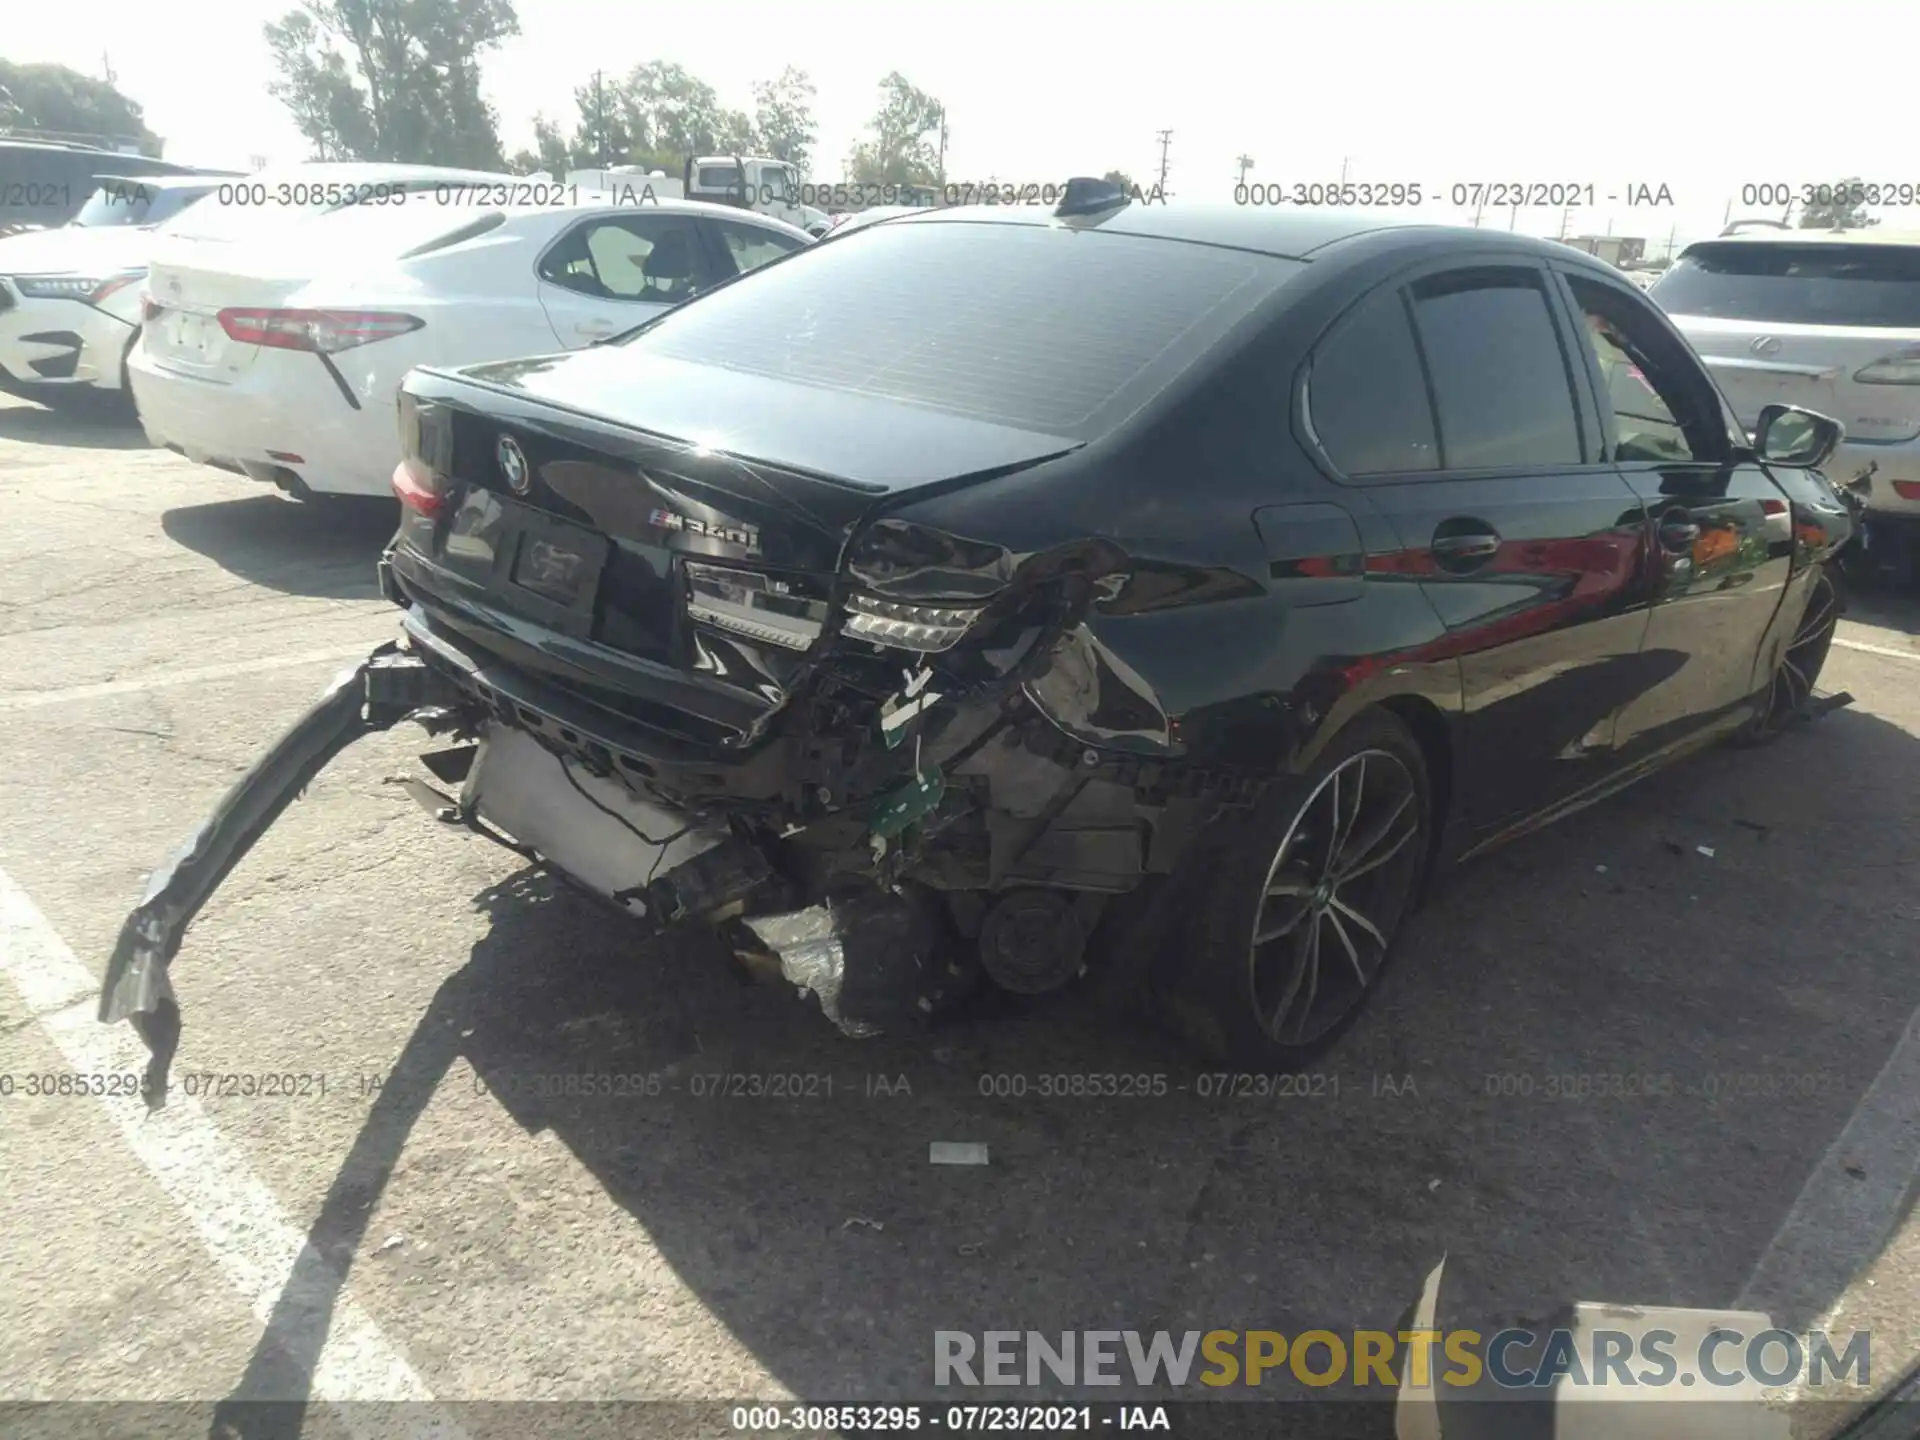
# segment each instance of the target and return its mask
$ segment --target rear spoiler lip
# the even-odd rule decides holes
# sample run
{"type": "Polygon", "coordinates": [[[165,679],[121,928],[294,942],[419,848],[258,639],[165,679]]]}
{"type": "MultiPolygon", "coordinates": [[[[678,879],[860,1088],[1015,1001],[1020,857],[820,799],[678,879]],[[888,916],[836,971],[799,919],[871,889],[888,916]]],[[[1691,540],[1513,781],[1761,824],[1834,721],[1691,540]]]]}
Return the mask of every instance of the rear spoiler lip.
{"type": "Polygon", "coordinates": [[[168,1074],[181,1034],[180,1012],[168,969],[196,915],[234,868],[287,807],[334,757],[364,735],[388,729],[432,699],[436,679],[421,660],[390,640],[375,647],[366,660],[343,673],[233,785],[195,832],[149,875],[141,901],[126,918],[107,966],[97,1014],[102,1023],[129,1020],[151,1054],[141,1090],[150,1109],[164,1106],[168,1074]]]}

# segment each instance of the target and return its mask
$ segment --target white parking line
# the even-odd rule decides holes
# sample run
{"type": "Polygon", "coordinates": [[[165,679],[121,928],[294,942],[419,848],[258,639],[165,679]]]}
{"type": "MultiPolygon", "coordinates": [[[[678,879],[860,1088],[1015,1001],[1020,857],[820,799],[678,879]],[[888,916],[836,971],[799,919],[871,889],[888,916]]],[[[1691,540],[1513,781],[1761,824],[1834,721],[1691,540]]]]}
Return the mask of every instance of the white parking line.
{"type": "Polygon", "coordinates": [[[1902,1037],[1836,1139],[1816,1165],[1735,1304],[1744,1308],[1763,1308],[1795,1326],[1814,1324],[1835,1308],[1900,1219],[1920,1165],[1920,1011],[1910,1018],[1902,1037]]]}
{"type": "MultiPolygon", "coordinates": [[[[169,1196],[264,1326],[279,1309],[324,1317],[326,1296],[340,1292],[338,1275],[308,1244],[264,1184],[223,1140],[207,1113],[191,1097],[170,1097],[165,1109],[149,1114],[138,1096],[101,1096],[98,1100],[140,1161],[169,1196]],[[297,1261],[301,1275],[319,1277],[315,1297],[286,1295],[297,1261]],[[316,1303],[287,1305],[308,1298],[316,1303]]],[[[0,966],[74,1073],[123,1073],[143,1070],[147,1053],[128,1025],[101,1025],[93,1012],[99,984],[11,877],[0,870],[0,966]]],[[[392,1422],[346,1402],[389,1400],[428,1402],[408,1408],[404,1434],[464,1440],[463,1432],[433,1401],[429,1389],[400,1353],[352,1301],[342,1296],[331,1306],[333,1318],[310,1379],[312,1399],[338,1406],[341,1420],[357,1435],[392,1437],[392,1422]]],[[[283,1354],[313,1353],[289,1336],[283,1354]]]]}
{"type": "Polygon", "coordinates": [[[1920,651],[1900,649],[1852,640],[1836,636],[1832,643],[1836,646],[1852,650],[1898,659],[1913,661],[1920,661],[1920,651]]]}
{"type": "Polygon", "coordinates": [[[165,687],[218,681],[251,674],[365,657],[374,641],[350,648],[339,647],[168,672],[60,689],[0,694],[0,713],[140,692],[165,687]]]}

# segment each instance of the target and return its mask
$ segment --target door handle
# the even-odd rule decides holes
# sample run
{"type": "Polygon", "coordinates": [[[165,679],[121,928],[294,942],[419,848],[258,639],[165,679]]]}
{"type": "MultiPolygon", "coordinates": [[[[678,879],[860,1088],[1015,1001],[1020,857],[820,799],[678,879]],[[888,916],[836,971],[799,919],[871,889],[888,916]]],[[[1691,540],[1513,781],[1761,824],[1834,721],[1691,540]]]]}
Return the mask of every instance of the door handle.
{"type": "Polygon", "coordinates": [[[1701,532],[1701,526],[1691,521],[1669,520],[1660,524],[1658,532],[1661,543],[1667,550],[1678,552],[1690,551],[1701,532]]]}
{"type": "Polygon", "coordinates": [[[577,334],[588,337],[606,337],[614,332],[613,322],[605,320],[585,320],[576,323],[574,327],[577,334]]]}

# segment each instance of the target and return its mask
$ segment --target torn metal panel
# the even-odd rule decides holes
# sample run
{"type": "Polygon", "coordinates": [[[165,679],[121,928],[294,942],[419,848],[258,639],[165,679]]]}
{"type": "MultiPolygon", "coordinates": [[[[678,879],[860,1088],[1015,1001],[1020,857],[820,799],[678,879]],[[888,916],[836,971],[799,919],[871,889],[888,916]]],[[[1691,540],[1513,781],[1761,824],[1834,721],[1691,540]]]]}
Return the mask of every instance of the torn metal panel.
{"type": "Polygon", "coordinates": [[[362,664],[341,673],[319,699],[241,776],[192,836],[149,876],[141,901],[126,918],[108,964],[97,1015],[103,1023],[129,1019],[151,1053],[142,1091],[152,1108],[164,1104],[167,1075],[181,1035],[180,1011],[167,971],[193,919],[227,876],[291,802],[337,754],[364,735],[389,728],[435,694],[431,677],[419,660],[390,641],[376,648],[362,664]]]}
{"type": "Polygon", "coordinates": [[[844,1020],[839,1003],[846,972],[846,952],[831,909],[826,905],[815,905],[799,911],[746,919],[745,923],[778,958],[783,976],[804,992],[811,992],[818,1000],[823,1014],[852,1038],[862,1038],[879,1033],[879,1026],[844,1020]]]}

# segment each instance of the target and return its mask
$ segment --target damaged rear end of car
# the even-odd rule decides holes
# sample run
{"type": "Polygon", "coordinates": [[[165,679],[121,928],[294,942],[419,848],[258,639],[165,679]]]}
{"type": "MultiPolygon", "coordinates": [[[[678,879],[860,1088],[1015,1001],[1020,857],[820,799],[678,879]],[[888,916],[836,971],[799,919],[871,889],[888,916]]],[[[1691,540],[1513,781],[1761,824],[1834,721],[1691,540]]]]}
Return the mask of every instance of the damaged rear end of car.
{"type": "MultiPolygon", "coordinates": [[[[1188,370],[1302,265],[1273,257],[1198,248],[1184,271],[1153,241],[1071,259],[1161,284],[1161,305],[1091,321],[1058,304],[1054,353],[1020,353],[1018,311],[1043,302],[1061,237],[1036,230],[985,312],[919,341],[905,312],[836,338],[812,333],[831,275],[783,265],[801,279],[724,288],[619,344],[453,372],[414,371],[400,396],[402,524],[379,566],[383,593],[403,610],[401,638],[343,679],[244,779],[178,857],[156,874],[115,951],[101,1018],[131,1018],[154,1052],[159,1094],[180,1030],[166,969],[193,914],[289,799],[345,744],[411,715],[453,745],[425,758],[443,789],[413,783],[426,807],[547,867],[649,930],[691,922],[718,927],[746,966],[809,990],[844,1033],[865,1036],[929,1014],[983,972],[1008,991],[1039,994],[1072,981],[1107,902],[1173,870],[1191,837],[1223,808],[1249,804],[1274,747],[1243,768],[1200,763],[1153,684],[1101,632],[1127,616],[1259,595],[1250,579],[1140,548],[1100,519],[1105,497],[1163,460],[1114,443],[1182,405],[1188,370]],[[1049,398],[1014,402],[1053,369],[1049,398]]],[[[896,268],[902,300],[930,243],[896,268]]]]}

